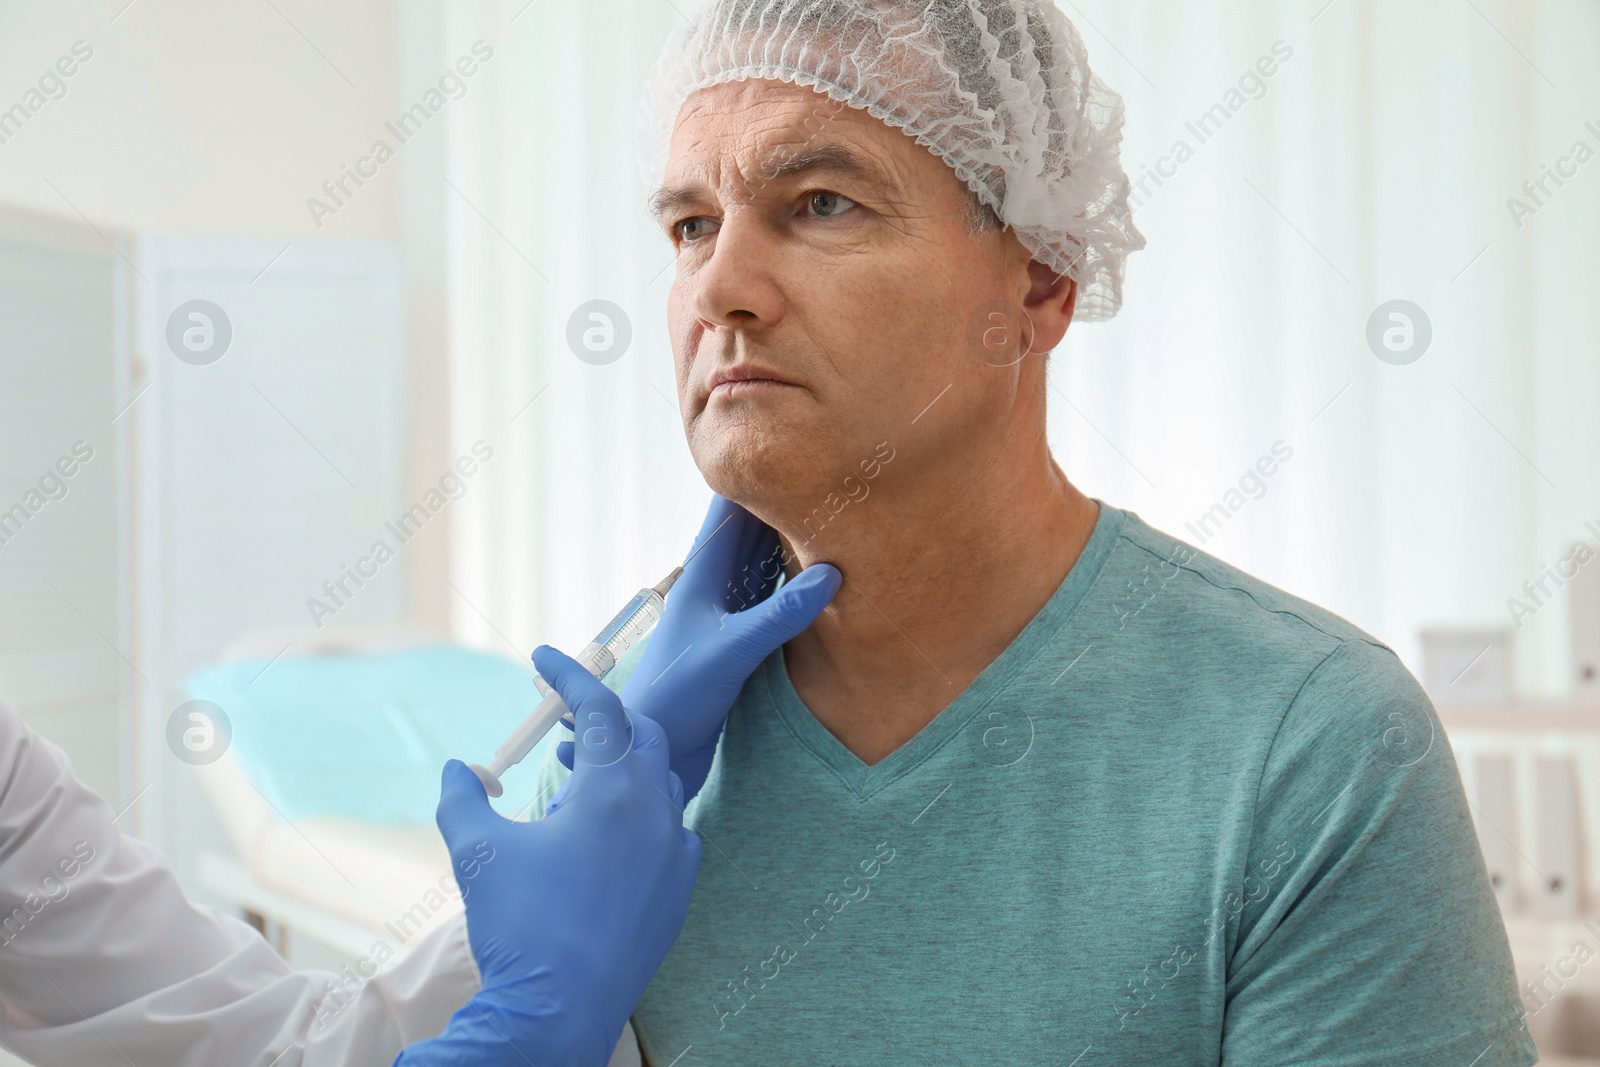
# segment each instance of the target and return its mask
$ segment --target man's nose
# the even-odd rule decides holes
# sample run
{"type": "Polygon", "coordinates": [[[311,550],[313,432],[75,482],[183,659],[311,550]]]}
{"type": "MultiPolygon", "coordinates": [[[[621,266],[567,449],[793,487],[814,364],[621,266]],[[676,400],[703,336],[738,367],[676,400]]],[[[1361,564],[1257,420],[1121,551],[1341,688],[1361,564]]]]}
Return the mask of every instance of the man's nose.
{"type": "Polygon", "coordinates": [[[746,330],[769,328],[782,317],[784,304],[778,273],[782,266],[782,253],[775,239],[744,212],[731,211],[724,219],[714,238],[715,243],[711,255],[694,270],[687,283],[693,288],[693,306],[698,317],[710,326],[746,330]]]}

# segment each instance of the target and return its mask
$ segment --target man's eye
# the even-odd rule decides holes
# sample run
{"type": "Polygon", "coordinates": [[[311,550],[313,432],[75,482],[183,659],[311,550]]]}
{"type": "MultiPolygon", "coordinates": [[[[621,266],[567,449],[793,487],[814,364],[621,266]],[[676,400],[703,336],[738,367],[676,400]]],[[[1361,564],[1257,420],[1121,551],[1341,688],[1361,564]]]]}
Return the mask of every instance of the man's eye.
{"type": "Polygon", "coordinates": [[[840,194],[825,192],[815,192],[808,195],[808,205],[815,214],[821,217],[832,217],[843,213],[856,205],[854,201],[840,194]]]}
{"type": "Polygon", "coordinates": [[[674,237],[681,241],[692,242],[711,232],[712,220],[702,217],[692,217],[680,221],[673,224],[672,231],[674,237]]]}

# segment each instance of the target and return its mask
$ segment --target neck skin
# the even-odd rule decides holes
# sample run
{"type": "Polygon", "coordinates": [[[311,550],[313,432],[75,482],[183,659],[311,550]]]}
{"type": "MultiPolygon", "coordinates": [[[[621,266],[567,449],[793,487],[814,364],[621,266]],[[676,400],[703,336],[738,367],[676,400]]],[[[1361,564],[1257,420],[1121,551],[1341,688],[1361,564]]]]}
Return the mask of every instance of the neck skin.
{"type": "Polygon", "coordinates": [[[909,740],[964,691],[1017,637],[1064,581],[1092,533],[1100,507],[1071,484],[1050,454],[1044,431],[1042,367],[1015,413],[1018,430],[985,442],[983,449],[940,449],[941,456],[918,456],[914,452],[938,447],[926,439],[905,448],[883,470],[866,499],[852,502],[812,539],[758,505],[750,509],[779,531],[794,574],[802,566],[824,560],[839,568],[845,581],[832,603],[808,630],[784,646],[789,680],[812,714],[864,763],[875,764],[909,740]]]}

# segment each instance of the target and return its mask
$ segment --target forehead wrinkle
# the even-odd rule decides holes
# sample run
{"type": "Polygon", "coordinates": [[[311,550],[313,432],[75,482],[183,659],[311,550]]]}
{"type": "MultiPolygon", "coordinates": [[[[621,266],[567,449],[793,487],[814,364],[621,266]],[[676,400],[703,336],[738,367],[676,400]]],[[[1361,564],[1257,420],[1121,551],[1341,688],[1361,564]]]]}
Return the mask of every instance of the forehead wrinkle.
{"type": "Polygon", "coordinates": [[[693,207],[724,191],[736,200],[748,200],[764,186],[811,173],[835,173],[868,186],[897,209],[908,204],[918,183],[906,184],[912,170],[898,152],[905,135],[858,109],[834,109],[825,119],[846,137],[822,140],[813,124],[822,95],[809,90],[797,97],[793,86],[751,80],[691,95],[677,124],[677,136],[685,137],[682,181],[666,181],[650,195],[650,213],[661,223],[669,210],[693,207]],[[893,138],[893,147],[875,143],[893,138]],[[858,125],[870,127],[855,133],[858,125]]]}
{"type": "Polygon", "coordinates": [[[903,185],[892,166],[886,166],[876,158],[848,144],[835,142],[823,144],[789,153],[775,162],[762,164],[761,179],[774,182],[813,175],[842,177],[859,184],[887,201],[900,205],[905,199],[903,185]]]}
{"type": "Polygon", "coordinates": [[[669,181],[655,189],[646,200],[649,213],[659,223],[664,223],[668,215],[680,209],[692,209],[714,197],[722,165],[720,157],[706,161],[691,160],[684,165],[685,177],[679,181],[669,181]]]}

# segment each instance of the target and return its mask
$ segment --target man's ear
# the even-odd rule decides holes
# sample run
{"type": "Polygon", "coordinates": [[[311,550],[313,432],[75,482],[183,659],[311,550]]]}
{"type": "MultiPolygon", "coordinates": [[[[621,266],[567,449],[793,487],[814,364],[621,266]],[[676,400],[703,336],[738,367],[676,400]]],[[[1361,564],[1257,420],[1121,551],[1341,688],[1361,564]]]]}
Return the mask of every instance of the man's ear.
{"type": "Polygon", "coordinates": [[[1050,352],[1060,343],[1074,315],[1078,285],[1069,275],[1058,275],[1044,264],[1032,259],[1027,266],[1031,287],[1024,303],[1024,309],[1033,327],[1033,351],[1050,352]]]}

